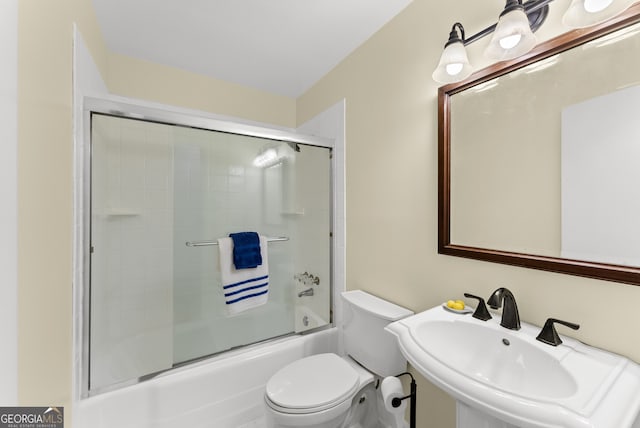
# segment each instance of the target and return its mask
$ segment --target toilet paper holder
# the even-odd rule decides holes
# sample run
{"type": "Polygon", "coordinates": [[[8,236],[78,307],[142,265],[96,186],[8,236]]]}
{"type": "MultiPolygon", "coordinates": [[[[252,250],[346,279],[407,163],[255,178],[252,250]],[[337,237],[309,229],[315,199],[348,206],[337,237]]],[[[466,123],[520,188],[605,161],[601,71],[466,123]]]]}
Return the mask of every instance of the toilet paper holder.
{"type": "Polygon", "coordinates": [[[416,404],[417,388],[416,381],[410,372],[405,372],[395,376],[399,378],[402,376],[407,375],[411,378],[410,394],[403,397],[396,397],[392,399],[391,403],[394,408],[399,407],[405,399],[410,399],[410,428],[416,428],[416,404]]]}

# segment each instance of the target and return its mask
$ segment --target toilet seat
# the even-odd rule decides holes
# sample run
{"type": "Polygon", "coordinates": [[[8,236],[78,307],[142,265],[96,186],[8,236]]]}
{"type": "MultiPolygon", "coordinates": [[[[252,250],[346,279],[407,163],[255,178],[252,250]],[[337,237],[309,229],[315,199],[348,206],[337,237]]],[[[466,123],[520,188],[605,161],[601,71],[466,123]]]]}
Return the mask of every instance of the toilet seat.
{"type": "Polygon", "coordinates": [[[346,401],[350,401],[360,387],[359,375],[350,364],[335,354],[327,353],[325,354],[318,354],[295,361],[277,372],[268,382],[266,386],[266,392],[267,404],[275,410],[285,413],[301,414],[319,412],[336,406],[346,401]]]}

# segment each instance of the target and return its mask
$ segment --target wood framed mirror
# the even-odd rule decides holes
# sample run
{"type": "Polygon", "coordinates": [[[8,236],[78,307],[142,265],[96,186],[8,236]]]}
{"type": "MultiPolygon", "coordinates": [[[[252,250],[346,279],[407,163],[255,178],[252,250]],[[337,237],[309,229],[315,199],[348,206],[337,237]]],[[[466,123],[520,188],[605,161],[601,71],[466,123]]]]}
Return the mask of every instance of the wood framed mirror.
{"type": "Polygon", "coordinates": [[[539,45],[527,54],[514,60],[498,63],[477,72],[466,80],[441,87],[438,94],[438,219],[439,225],[438,252],[443,254],[631,284],[640,286],[640,115],[640,4],[636,4],[622,14],[602,24],[566,33],[539,45]]]}

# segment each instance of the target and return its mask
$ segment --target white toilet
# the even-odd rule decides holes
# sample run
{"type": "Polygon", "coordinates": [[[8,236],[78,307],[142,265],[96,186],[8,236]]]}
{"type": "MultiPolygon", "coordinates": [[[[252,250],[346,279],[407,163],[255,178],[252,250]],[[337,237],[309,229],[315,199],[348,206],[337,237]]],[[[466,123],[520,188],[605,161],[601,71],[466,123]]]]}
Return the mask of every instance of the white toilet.
{"type": "Polygon", "coordinates": [[[406,370],[406,361],[400,352],[394,337],[383,329],[387,324],[411,315],[411,311],[359,290],[342,293],[344,319],[343,323],[344,345],[347,358],[330,353],[313,355],[293,362],[281,369],[271,377],[266,386],[265,403],[267,426],[271,428],[305,427],[310,428],[366,428],[373,427],[404,428],[406,423],[385,410],[376,380],[388,376],[398,375],[406,370]]]}

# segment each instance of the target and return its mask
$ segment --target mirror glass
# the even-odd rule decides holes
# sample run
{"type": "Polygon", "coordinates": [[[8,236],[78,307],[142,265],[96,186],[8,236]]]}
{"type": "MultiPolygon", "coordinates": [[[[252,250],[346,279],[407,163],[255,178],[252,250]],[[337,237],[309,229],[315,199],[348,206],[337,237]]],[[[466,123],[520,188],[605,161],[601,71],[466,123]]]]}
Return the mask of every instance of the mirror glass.
{"type": "Polygon", "coordinates": [[[568,33],[541,46],[527,59],[491,67],[478,73],[474,80],[446,86],[440,89],[440,253],[450,254],[558,271],[616,280],[602,270],[625,271],[623,282],[640,282],[640,211],[640,124],[636,112],[640,111],[640,25],[637,10],[613,25],[604,25],[585,37],[585,29],[568,33]],[[587,266],[589,273],[573,271],[576,265],[587,266]]]}

